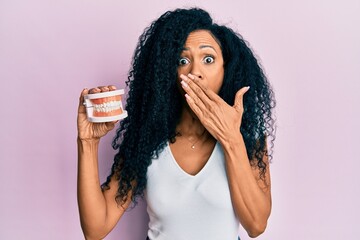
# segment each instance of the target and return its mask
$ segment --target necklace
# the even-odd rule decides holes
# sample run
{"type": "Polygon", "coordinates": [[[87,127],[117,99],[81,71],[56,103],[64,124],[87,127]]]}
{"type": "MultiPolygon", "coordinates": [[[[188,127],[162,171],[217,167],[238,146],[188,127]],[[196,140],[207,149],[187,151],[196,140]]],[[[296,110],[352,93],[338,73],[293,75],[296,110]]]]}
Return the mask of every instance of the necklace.
{"type": "MultiPolygon", "coordinates": [[[[202,133],[195,142],[190,141],[191,137],[190,139],[188,138],[186,138],[187,141],[191,143],[191,149],[195,149],[195,146],[200,140],[205,133],[206,131],[206,129],[204,129],[204,131],[202,133]]],[[[182,136],[181,131],[181,129],[178,133],[177,131],[177,135],[182,136]]]]}

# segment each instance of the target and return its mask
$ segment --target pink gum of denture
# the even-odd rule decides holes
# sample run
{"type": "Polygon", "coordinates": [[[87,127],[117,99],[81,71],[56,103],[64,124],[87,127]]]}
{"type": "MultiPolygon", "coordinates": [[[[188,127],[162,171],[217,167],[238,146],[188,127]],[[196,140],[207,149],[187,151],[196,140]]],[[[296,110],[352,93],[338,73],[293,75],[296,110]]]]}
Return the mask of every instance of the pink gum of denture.
{"type": "Polygon", "coordinates": [[[123,110],[122,100],[122,96],[125,90],[121,89],[120,90],[105,92],[93,94],[89,94],[84,96],[84,104],[86,108],[87,116],[89,121],[94,122],[109,122],[119,120],[127,117],[127,112],[123,110]]]}

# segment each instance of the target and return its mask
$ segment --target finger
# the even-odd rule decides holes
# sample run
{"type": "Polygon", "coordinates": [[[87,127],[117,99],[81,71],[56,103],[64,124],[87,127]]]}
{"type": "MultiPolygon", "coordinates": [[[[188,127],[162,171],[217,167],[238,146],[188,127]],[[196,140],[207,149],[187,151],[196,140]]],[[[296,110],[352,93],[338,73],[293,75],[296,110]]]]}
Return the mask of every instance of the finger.
{"type": "Polygon", "coordinates": [[[116,90],[116,87],[114,85],[111,85],[107,86],[100,86],[93,88],[92,87],[89,91],[90,94],[93,94],[103,92],[111,91],[116,90]]]}
{"type": "MultiPolygon", "coordinates": [[[[183,74],[181,74],[180,77],[186,84],[183,86],[189,86],[190,90],[188,91],[191,93],[190,89],[191,91],[192,89],[192,93],[193,91],[195,95],[205,102],[206,100],[207,102],[208,98],[205,94],[202,88],[200,87],[193,81],[196,81],[190,78],[190,77],[183,74]]],[[[193,97],[190,93],[189,95],[193,97]]]]}
{"type": "Polygon", "coordinates": [[[108,87],[110,91],[112,91],[116,90],[116,87],[113,85],[109,85],[108,87]]]}
{"type": "MultiPolygon", "coordinates": [[[[184,90],[189,97],[191,97],[191,102],[194,104],[203,111],[204,111],[208,108],[205,106],[211,104],[209,103],[205,104],[203,103],[207,100],[200,98],[204,98],[206,97],[204,93],[200,93],[203,91],[201,89],[197,87],[197,89],[193,89],[191,87],[189,84],[193,84],[191,82],[185,75],[181,74],[180,77],[182,79],[181,84],[184,90]],[[185,80],[190,83],[186,83],[185,80]],[[201,97],[200,96],[201,94],[201,97]]],[[[195,85],[194,83],[193,85],[195,85]]],[[[193,87],[195,88],[195,86],[193,87]]]]}
{"type": "Polygon", "coordinates": [[[119,121],[113,121],[111,122],[107,122],[105,123],[107,128],[109,131],[113,129],[115,126],[115,124],[119,121]]]}
{"type": "Polygon", "coordinates": [[[201,107],[200,104],[207,108],[209,108],[212,103],[211,101],[203,91],[203,90],[194,83],[189,77],[182,74],[181,73],[180,77],[183,81],[181,83],[184,89],[189,96],[192,97],[193,101],[196,103],[201,107]]]}
{"type": "Polygon", "coordinates": [[[100,88],[96,87],[97,88],[91,88],[88,93],[91,94],[100,93],[101,92],[100,88]]]}
{"type": "Polygon", "coordinates": [[[187,76],[200,88],[201,88],[204,93],[209,99],[214,101],[218,101],[223,100],[217,94],[210,89],[203,85],[200,78],[190,73],[187,76]]]}
{"type": "Polygon", "coordinates": [[[107,87],[109,86],[101,86],[97,87],[102,91],[100,92],[107,92],[111,90],[107,87]]]}
{"type": "Polygon", "coordinates": [[[117,121],[105,122],[105,124],[106,126],[109,131],[113,129],[114,129],[115,125],[121,121],[119,120],[115,120],[117,121]]]}
{"type": "Polygon", "coordinates": [[[241,111],[243,110],[243,98],[244,94],[251,88],[249,86],[241,88],[237,93],[236,93],[234,102],[234,106],[233,106],[236,110],[241,111]]]}
{"type": "Polygon", "coordinates": [[[185,98],[189,106],[192,110],[197,116],[200,120],[202,119],[204,115],[203,112],[198,105],[199,104],[196,104],[193,98],[187,94],[185,94],[185,98]]]}

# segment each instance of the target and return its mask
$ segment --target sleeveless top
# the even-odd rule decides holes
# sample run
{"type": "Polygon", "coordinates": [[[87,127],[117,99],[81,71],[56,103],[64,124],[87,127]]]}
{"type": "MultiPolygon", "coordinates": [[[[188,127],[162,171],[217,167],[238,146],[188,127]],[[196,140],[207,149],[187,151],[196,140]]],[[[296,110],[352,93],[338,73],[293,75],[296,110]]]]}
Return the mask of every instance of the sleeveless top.
{"type": "Polygon", "coordinates": [[[238,234],[239,222],[235,214],[231,201],[225,166],[225,160],[223,151],[221,145],[217,142],[205,166],[194,176],[187,173],[179,166],[172,154],[169,144],[169,142],[157,158],[153,158],[152,162],[147,171],[147,185],[144,193],[147,203],[147,211],[150,218],[148,236],[151,240],[238,240],[238,234]]]}

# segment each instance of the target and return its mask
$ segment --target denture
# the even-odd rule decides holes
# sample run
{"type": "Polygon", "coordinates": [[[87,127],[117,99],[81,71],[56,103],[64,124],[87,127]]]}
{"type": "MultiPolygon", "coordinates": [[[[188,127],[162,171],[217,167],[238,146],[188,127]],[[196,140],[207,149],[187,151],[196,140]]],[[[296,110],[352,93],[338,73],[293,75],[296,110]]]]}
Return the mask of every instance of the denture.
{"type": "Polygon", "coordinates": [[[124,94],[124,90],[122,89],[120,90],[112,91],[93,94],[89,94],[83,97],[85,101],[84,104],[86,107],[87,112],[88,120],[92,122],[106,122],[119,120],[127,117],[127,112],[123,110],[122,99],[122,94],[124,94]]]}

